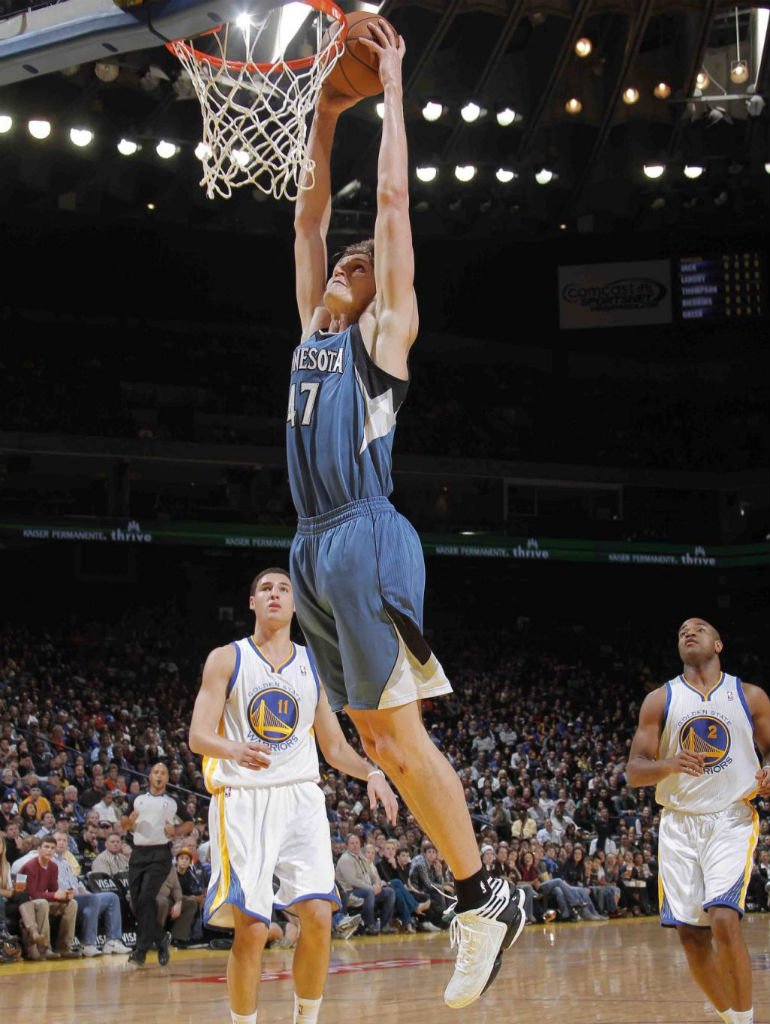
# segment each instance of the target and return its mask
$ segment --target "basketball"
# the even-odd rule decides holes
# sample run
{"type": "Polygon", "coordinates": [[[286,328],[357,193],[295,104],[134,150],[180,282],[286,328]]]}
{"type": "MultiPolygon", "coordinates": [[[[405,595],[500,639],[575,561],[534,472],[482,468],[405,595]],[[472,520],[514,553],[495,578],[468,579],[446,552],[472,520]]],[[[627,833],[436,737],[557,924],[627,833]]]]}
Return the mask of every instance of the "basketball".
{"type": "Polygon", "coordinates": [[[347,15],[348,31],[344,51],[326,80],[332,86],[340,92],[350,96],[369,97],[378,95],[383,91],[378,72],[377,56],[359,41],[363,38],[376,38],[370,31],[371,22],[386,21],[375,14],[364,12],[355,12],[347,15]]]}

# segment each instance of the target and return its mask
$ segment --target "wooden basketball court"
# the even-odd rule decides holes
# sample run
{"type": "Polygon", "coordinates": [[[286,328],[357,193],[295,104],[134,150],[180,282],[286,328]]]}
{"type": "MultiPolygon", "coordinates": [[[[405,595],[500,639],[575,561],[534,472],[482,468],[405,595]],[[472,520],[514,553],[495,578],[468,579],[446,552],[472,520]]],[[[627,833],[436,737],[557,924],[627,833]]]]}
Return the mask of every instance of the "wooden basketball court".
{"type": "MultiPolygon", "coordinates": [[[[528,926],[512,951],[507,955],[501,975],[485,997],[464,1011],[451,1011],[443,1005],[442,992],[451,971],[452,957],[447,934],[387,937],[335,942],[320,1024],[591,1024],[719,1024],[716,1016],[690,978],[676,936],[652,919],[573,925],[528,926]]],[[[48,1024],[200,1024],[230,1024],[224,973],[227,954],[203,951],[174,952],[169,967],[159,968],[152,953],[143,969],[130,967],[125,956],[76,961],[23,964],[0,968],[0,1003],[3,1021],[19,1024],[42,1019],[48,1024]]],[[[258,1024],[292,1024],[291,951],[275,951],[266,952],[258,1024]]],[[[752,914],[744,919],[744,930],[752,957],[756,1024],[770,1024],[770,916],[752,914]]]]}

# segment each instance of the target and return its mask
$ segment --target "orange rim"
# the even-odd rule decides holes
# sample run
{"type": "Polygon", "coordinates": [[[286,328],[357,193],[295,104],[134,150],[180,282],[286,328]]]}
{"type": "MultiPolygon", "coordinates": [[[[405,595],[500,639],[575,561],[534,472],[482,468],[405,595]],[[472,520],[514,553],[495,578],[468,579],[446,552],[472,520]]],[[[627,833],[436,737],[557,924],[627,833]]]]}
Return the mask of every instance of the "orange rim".
{"type": "MultiPolygon", "coordinates": [[[[317,54],[295,60],[285,61],[257,63],[227,60],[198,50],[184,39],[178,39],[165,44],[168,50],[178,56],[177,50],[181,49],[189,57],[199,61],[203,61],[215,68],[220,68],[224,65],[231,71],[238,72],[245,70],[251,73],[258,72],[265,74],[280,73],[286,69],[302,70],[311,66],[317,61],[326,61],[332,50],[341,51],[348,32],[348,26],[345,14],[332,0],[301,0],[308,6],[338,21],[340,29],[325,48],[317,54]]],[[[199,34],[202,37],[220,32],[224,25],[220,24],[199,34]]]]}

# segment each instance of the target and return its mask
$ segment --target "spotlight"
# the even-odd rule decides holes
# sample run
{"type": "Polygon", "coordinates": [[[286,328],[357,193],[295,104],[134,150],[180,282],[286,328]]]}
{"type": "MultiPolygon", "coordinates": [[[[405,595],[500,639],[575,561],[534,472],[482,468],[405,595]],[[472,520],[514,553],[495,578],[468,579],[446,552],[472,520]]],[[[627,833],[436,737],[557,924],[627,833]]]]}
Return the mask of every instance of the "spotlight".
{"type": "Polygon", "coordinates": [[[519,176],[511,169],[501,167],[496,170],[496,178],[500,183],[507,184],[519,176]]]}
{"type": "Polygon", "coordinates": [[[559,225],[559,229],[562,230],[567,230],[567,224],[565,223],[560,223],[559,225]]]}
{"type": "Polygon", "coordinates": [[[661,81],[655,87],[653,91],[655,97],[659,99],[667,99],[671,93],[671,87],[667,82],[661,81]]]}
{"type": "Polygon", "coordinates": [[[622,97],[623,101],[626,105],[632,105],[638,102],[639,98],[639,91],[636,87],[630,86],[623,91],[622,97]]]}
{"type": "Polygon", "coordinates": [[[163,159],[169,159],[175,155],[177,151],[176,145],[161,139],[156,146],[156,153],[163,159]]]}
{"type": "Polygon", "coordinates": [[[139,148],[137,143],[131,140],[122,137],[117,145],[118,152],[125,156],[130,156],[135,154],[139,148]]]}
{"type": "Polygon", "coordinates": [[[69,134],[71,140],[73,144],[81,148],[85,147],[91,143],[93,139],[93,132],[87,129],[75,128],[71,128],[69,134]]]}
{"type": "Polygon", "coordinates": [[[211,147],[202,141],[200,141],[196,146],[194,150],[194,154],[198,160],[202,161],[210,157],[212,153],[211,147]]]}
{"type": "Polygon", "coordinates": [[[11,117],[7,115],[0,115],[0,134],[4,134],[10,131],[13,125],[13,121],[11,117]]]}
{"type": "Polygon", "coordinates": [[[148,202],[146,205],[146,209],[151,212],[155,210],[155,204],[152,202],[148,202]]]}
{"type": "Polygon", "coordinates": [[[657,179],[661,177],[665,170],[665,165],[661,163],[644,164],[644,174],[651,179],[657,179]]]}
{"type": "Polygon", "coordinates": [[[476,174],[476,167],[473,165],[457,165],[455,168],[455,175],[458,180],[462,182],[468,182],[472,180],[476,174]]]}
{"type": "Polygon", "coordinates": [[[241,13],[235,18],[236,25],[244,34],[249,28],[251,24],[251,19],[248,13],[241,13]]]}
{"type": "Polygon", "coordinates": [[[516,117],[515,111],[512,108],[506,107],[497,112],[496,118],[499,125],[504,126],[508,126],[514,122],[516,117]]]}
{"type": "Polygon", "coordinates": [[[553,171],[547,168],[543,167],[535,174],[535,179],[539,185],[546,185],[552,181],[554,177],[553,171]]]}
{"type": "Polygon", "coordinates": [[[49,121],[45,120],[30,120],[28,123],[28,129],[30,134],[35,138],[39,140],[43,140],[49,136],[51,131],[51,125],[49,121]]]}
{"type": "Polygon", "coordinates": [[[696,75],[695,84],[697,89],[703,91],[710,85],[710,77],[703,69],[696,75]]]}
{"type": "Polygon", "coordinates": [[[470,101],[461,108],[461,115],[463,120],[467,123],[475,122],[480,116],[482,111],[480,106],[472,101],[470,101]]]}
{"type": "Polygon", "coordinates": [[[434,122],[442,116],[443,110],[442,104],[434,101],[428,101],[422,109],[422,114],[425,120],[430,122],[434,122]]]}
{"type": "Polygon", "coordinates": [[[243,168],[247,167],[250,161],[250,155],[245,149],[234,149],[232,152],[233,161],[243,168]]]}
{"type": "Polygon", "coordinates": [[[746,104],[747,112],[750,117],[759,117],[764,109],[765,105],[765,101],[762,96],[755,94],[746,100],[746,104]]]}
{"type": "Polygon", "coordinates": [[[699,179],[706,169],[701,165],[685,165],[683,170],[684,176],[691,180],[699,179]]]}
{"type": "Polygon", "coordinates": [[[94,73],[99,80],[106,83],[110,83],[116,81],[120,73],[120,68],[117,62],[113,60],[100,60],[95,62],[94,67],[94,73]]]}
{"type": "Polygon", "coordinates": [[[574,97],[568,100],[565,104],[565,109],[568,114],[575,115],[582,111],[582,103],[578,98],[574,97]]]}
{"type": "Polygon", "coordinates": [[[384,118],[384,114],[385,106],[384,102],[378,102],[376,105],[376,111],[378,115],[381,119],[384,118]]]}
{"type": "Polygon", "coordinates": [[[435,166],[429,166],[418,166],[416,169],[417,178],[424,183],[429,183],[435,180],[437,176],[438,170],[435,166]]]}
{"type": "Polygon", "coordinates": [[[586,37],[581,37],[575,42],[574,51],[577,56],[581,58],[586,58],[592,53],[592,43],[590,39],[586,37]]]}
{"type": "Polygon", "coordinates": [[[764,165],[764,169],[766,173],[770,175],[770,162],[765,162],[764,165]]]}
{"type": "Polygon", "coordinates": [[[731,81],[736,84],[741,84],[746,82],[749,77],[749,69],[747,61],[739,59],[731,62],[729,76],[731,81]]]}

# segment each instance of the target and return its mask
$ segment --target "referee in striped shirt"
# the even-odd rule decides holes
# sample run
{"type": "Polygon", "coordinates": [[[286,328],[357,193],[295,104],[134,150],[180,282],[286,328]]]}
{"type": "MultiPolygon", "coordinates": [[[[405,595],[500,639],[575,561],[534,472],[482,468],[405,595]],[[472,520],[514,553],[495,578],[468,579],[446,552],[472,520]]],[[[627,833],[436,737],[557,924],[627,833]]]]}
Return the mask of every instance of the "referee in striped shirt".
{"type": "Polygon", "coordinates": [[[128,961],[141,967],[145,962],[147,952],[155,946],[158,950],[158,962],[163,967],[169,962],[171,936],[157,922],[157,895],[172,866],[171,840],[188,834],[193,829],[193,822],[184,805],[166,792],[169,776],[168,768],[163,763],[156,763],[149,772],[149,791],[136,797],[130,815],[121,819],[122,828],[133,832],[134,845],[129,861],[129,887],[132,909],[137,920],[137,945],[128,961]],[[174,818],[180,819],[180,824],[174,825],[174,818]]]}

